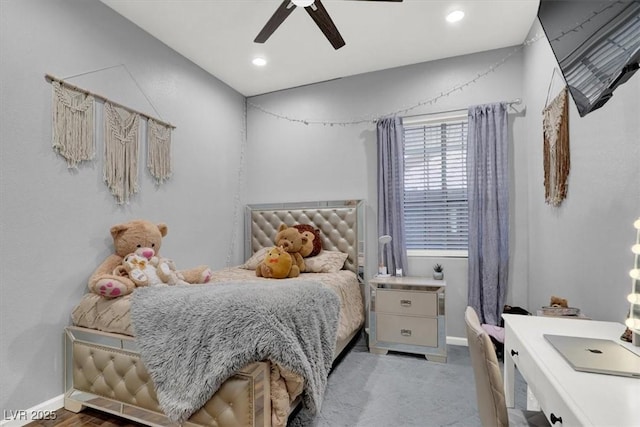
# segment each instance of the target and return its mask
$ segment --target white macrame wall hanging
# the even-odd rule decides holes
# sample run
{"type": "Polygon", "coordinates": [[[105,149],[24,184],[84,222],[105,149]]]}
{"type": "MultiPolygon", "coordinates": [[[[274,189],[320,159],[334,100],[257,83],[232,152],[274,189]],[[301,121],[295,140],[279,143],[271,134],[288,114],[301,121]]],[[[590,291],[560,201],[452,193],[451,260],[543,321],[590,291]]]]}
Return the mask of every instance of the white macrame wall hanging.
{"type": "Polygon", "coordinates": [[[53,91],[52,116],[52,143],[53,149],[66,159],[68,168],[75,169],[80,162],[93,159],[95,155],[94,118],[95,100],[93,96],[62,86],[59,82],[53,81],[52,85],[53,91]]]}
{"type": "Polygon", "coordinates": [[[147,166],[150,173],[158,185],[161,184],[171,176],[172,172],[170,151],[171,153],[171,136],[172,128],[167,125],[159,123],[149,117],[147,124],[147,166]]]}
{"type": "Polygon", "coordinates": [[[108,187],[115,198],[118,204],[128,203],[130,195],[135,194],[138,190],[138,162],[139,114],[116,107],[109,102],[104,103],[104,151],[105,155],[104,162],[104,179],[108,187]]]}
{"type": "MultiPolygon", "coordinates": [[[[175,126],[112,101],[105,97],[70,84],[63,80],[48,74],[44,76],[51,82],[53,89],[53,136],[52,141],[53,149],[66,159],[69,168],[77,168],[78,163],[95,158],[96,149],[94,116],[96,99],[104,101],[104,156],[103,175],[105,182],[119,205],[129,202],[130,196],[138,192],[139,131],[140,125],[140,117],[147,118],[147,168],[158,186],[172,176],[171,149],[171,134],[175,126]]],[[[143,93],[151,105],[155,109],[147,96],[143,93]]],[[[127,70],[131,78],[135,81],[131,73],[127,70]]]]}

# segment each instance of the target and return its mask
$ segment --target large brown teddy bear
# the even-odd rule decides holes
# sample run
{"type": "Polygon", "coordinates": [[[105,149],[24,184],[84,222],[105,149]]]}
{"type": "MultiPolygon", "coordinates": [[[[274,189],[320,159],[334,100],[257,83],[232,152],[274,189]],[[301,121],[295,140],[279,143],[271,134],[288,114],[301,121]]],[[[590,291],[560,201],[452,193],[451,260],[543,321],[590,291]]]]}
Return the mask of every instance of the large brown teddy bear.
{"type": "MultiPolygon", "coordinates": [[[[124,257],[131,253],[135,253],[149,259],[159,255],[162,239],[168,232],[167,225],[162,223],[156,224],[146,220],[134,220],[129,222],[112,226],[110,230],[113,241],[115,252],[107,257],[95,271],[89,280],[88,287],[90,291],[107,298],[113,298],[132,293],[137,286],[130,278],[122,274],[122,264],[124,257]]],[[[206,266],[200,266],[187,270],[182,270],[178,272],[187,283],[206,283],[211,279],[212,271],[206,266]]]]}
{"type": "Polygon", "coordinates": [[[275,242],[275,246],[281,247],[291,255],[293,261],[292,270],[293,275],[288,277],[295,277],[299,276],[299,273],[305,271],[305,264],[302,255],[299,253],[307,242],[307,237],[303,236],[296,228],[289,227],[285,224],[281,224],[276,235],[275,242]]]}

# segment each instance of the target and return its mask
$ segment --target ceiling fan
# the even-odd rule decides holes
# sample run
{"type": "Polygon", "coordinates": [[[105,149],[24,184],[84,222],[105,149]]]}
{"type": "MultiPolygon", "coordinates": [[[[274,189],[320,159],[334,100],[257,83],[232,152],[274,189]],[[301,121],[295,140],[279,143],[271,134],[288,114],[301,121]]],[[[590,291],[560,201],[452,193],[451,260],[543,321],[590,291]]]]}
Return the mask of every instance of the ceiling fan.
{"type": "MultiPolygon", "coordinates": [[[[339,32],[320,0],[284,0],[254,40],[257,43],[264,43],[282,23],[296,7],[304,7],[304,8],[327,38],[332,45],[336,50],[344,46],[345,42],[339,32]]],[[[373,1],[400,2],[404,0],[356,0],[359,1],[373,1]]]]}

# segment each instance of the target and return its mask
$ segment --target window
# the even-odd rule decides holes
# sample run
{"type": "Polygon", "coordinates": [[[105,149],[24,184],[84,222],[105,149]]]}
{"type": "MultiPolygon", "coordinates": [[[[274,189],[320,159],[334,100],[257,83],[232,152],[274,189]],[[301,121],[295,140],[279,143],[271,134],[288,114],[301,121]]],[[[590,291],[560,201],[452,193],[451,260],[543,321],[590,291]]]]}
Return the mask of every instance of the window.
{"type": "Polygon", "coordinates": [[[468,242],[468,211],[466,165],[467,117],[466,113],[454,116],[434,116],[403,120],[405,157],[404,198],[406,245],[410,255],[452,256],[467,256],[468,242]]]}

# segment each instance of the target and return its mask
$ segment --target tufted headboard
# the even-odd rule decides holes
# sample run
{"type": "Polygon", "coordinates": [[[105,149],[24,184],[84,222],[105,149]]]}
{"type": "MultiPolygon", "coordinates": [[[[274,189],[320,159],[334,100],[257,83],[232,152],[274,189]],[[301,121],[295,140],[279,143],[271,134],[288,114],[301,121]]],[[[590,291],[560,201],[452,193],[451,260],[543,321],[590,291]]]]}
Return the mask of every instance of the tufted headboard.
{"type": "Polygon", "coordinates": [[[253,253],[264,247],[273,246],[278,227],[283,223],[289,226],[300,224],[310,224],[321,231],[323,250],[336,250],[349,254],[345,264],[345,268],[354,272],[361,278],[364,268],[364,202],[360,200],[345,200],[338,201],[247,205],[245,212],[245,258],[249,258],[253,253]]]}

